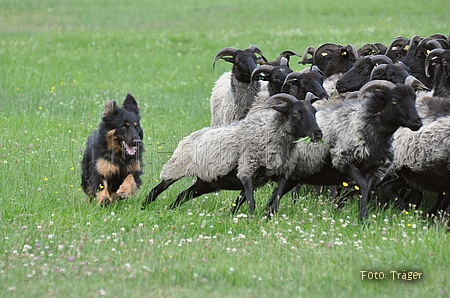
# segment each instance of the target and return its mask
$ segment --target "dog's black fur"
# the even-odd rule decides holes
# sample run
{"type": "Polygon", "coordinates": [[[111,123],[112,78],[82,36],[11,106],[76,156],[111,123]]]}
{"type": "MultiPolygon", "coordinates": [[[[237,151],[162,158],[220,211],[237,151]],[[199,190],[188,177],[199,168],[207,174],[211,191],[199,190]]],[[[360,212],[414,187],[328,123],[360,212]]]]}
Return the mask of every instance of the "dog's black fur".
{"type": "Polygon", "coordinates": [[[100,205],[105,205],[112,202],[117,199],[121,199],[126,198],[133,194],[142,184],[140,177],[142,173],[142,146],[143,132],[140,125],[139,105],[132,95],[128,94],[125,99],[121,108],[112,100],[107,102],[98,129],[93,132],[88,138],[82,162],[82,182],[81,186],[91,201],[95,196],[100,205]]]}

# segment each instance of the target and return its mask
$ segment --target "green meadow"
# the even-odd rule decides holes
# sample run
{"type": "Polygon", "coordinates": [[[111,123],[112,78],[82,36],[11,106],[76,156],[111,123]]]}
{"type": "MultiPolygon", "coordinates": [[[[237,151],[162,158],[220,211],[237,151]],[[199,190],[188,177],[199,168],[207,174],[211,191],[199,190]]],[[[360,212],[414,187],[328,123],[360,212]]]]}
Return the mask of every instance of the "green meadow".
{"type": "MultiPolygon", "coordinates": [[[[228,212],[238,192],[224,191],[193,199],[175,210],[168,210],[176,195],[191,184],[193,177],[178,181],[143,211],[140,206],[147,193],[157,184],[161,168],[181,139],[192,132],[210,124],[209,96],[215,81],[222,73],[231,69],[231,64],[220,59],[212,69],[212,62],[217,52],[224,47],[246,48],[251,44],[258,45],[270,61],[287,48],[302,55],[306,47],[331,42],[359,47],[368,42],[388,43],[395,37],[428,36],[435,33],[450,35],[447,0],[391,1],[244,1],[173,1],[1,0],[0,5],[0,247],[0,297],[446,297],[450,296],[450,237],[440,222],[421,219],[429,201],[417,210],[401,213],[391,208],[371,209],[367,226],[357,222],[357,196],[338,210],[329,207],[326,197],[311,186],[302,187],[296,204],[288,195],[282,200],[279,213],[271,220],[264,219],[264,208],[274,186],[269,184],[255,192],[257,207],[255,219],[249,220],[246,205],[234,216],[228,212]],[[144,136],[144,184],[135,196],[106,207],[90,204],[80,187],[81,161],[87,137],[98,125],[106,101],[115,99],[120,105],[128,92],[140,103],[144,136]]],[[[306,67],[297,63],[301,57],[291,57],[291,67],[298,71],[306,67]]]]}

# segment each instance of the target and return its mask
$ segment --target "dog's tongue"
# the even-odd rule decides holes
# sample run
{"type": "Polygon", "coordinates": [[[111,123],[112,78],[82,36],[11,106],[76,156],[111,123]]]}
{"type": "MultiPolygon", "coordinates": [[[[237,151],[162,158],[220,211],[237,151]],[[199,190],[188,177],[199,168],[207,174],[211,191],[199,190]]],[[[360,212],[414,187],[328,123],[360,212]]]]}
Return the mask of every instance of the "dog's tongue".
{"type": "Polygon", "coordinates": [[[136,151],[135,147],[134,146],[130,146],[127,144],[125,144],[127,153],[130,155],[134,155],[136,151]]]}

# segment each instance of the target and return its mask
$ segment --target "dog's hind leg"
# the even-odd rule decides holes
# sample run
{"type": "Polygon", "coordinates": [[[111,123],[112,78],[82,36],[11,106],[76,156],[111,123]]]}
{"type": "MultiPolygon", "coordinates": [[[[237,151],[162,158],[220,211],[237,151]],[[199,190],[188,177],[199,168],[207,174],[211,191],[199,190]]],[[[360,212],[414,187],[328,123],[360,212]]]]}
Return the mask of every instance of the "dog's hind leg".
{"type": "Polygon", "coordinates": [[[133,174],[129,174],[124,180],[117,191],[116,190],[117,195],[120,199],[124,199],[135,193],[137,189],[138,188],[134,178],[133,174]]]}

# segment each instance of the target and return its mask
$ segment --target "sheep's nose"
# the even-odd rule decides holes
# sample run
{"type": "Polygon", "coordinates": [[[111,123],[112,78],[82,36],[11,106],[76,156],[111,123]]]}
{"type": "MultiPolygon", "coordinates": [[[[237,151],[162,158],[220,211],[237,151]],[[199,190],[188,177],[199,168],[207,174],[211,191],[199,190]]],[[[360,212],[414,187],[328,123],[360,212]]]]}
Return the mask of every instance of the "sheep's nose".
{"type": "Polygon", "coordinates": [[[321,130],[315,130],[313,134],[313,140],[321,140],[323,136],[323,134],[321,130]]]}

